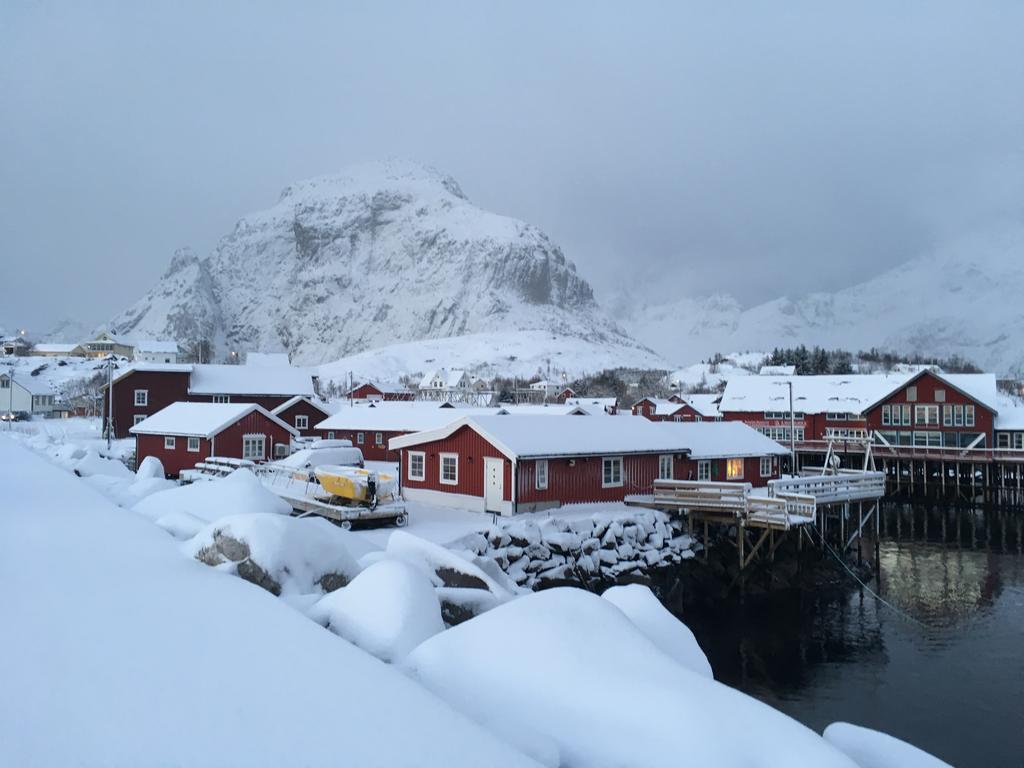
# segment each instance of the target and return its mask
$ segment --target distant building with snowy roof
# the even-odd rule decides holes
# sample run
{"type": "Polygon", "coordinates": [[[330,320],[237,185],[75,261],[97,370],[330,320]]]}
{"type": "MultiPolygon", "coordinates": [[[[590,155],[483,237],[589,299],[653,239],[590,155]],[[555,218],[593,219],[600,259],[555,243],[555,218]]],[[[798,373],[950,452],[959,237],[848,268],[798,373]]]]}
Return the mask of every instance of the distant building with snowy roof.
{"type": "Polygon", "coordinates": [[[138,362],[173,364],[178,363],[179,348],[177,342],[151,339],[137,339],[132,342],[134,348],[133,359],[138,362]]]}
{"type": "Polygon", "coordinates": [[[11,414],[50,415],[57,407],[56,397],[52,388],[44,380],[27,374],[12,376],[9,371],[3,370],[0,374],[0,413],[11,414]]]}
{"type": "Polygon", "coordinates": [[[796,374],[796,365],[762,365],[759,370],[759,375],[764,376],[791,376],[796,374]]]}

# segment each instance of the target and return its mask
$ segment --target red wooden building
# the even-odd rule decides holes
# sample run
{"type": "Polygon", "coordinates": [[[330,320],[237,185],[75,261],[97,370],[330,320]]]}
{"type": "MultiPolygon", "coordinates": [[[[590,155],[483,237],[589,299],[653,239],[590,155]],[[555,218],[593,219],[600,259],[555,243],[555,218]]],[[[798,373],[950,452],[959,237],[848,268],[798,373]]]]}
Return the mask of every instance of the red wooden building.
{"type": "Polygon", "coordinates": [[[323,421],[331,415],[325,404],[314,399],[302,396],[295,396],[273,409],[271,413],[296,429],[299,434],[304,437],[320,436],[319,432],[315,430],[316,425],[323,421]]]}
{"type": "MultiPolygon", "coordinates": [[[[154,364],[137,364],[119,373],[113,380],[113,434],[117,439],[130,437],[130,429],[148,417],[160,411],[175,402],[187,400],[192,365],[154,364]]],[[[103,386],[102,414],[105,426],[110,403],[106,385],[103,386]]]]}
{"type": "MultiPolygon", "coordinates": [[[[114,436],[118,438],[128,437],[132,426],[170,404],[178,401],[223,403],[236,402],[255,403],[270,411],[297,396],[315,400],[314,381],[308,370],[284,366],[268,367],[232,365],[135,364],[118,374],[113,381],[113,408],[114,436]]],[[[109,402],[104,385],[103,416],[105,425],[109,402]]]]}
{"type": "Polygon", "coordinates": [[[315,425],[315,434],[328,439],[346,439],[362,451],[364,458],[369,461],[398,461],[398,452],[389,448],[389,441],[394,437],[441,427],[472,413],[493,413],[495,409],[456,407],[452,403],[432,401],[400,402],[343,403],[334,414],[315,425]]]}
{"type": "Polygon", "coordinates": [[[415,401],[415,393],[408,389],[400,386],[385,384],[378,384],[371,382],[363,382],[349,391],[346,395],[347,399],[369,402],[390,401],[415,401]]]}
{"type": "Polygon", "coordinates": [[[719,423],[652,423],[646,420],[582,416],[556,420],[543,416],[491,415],[468,417],[434,430],[393,438],[389,447],[400,452],[402,492],[407,500],[504,514],[535,511],[573,503],[622,501],[626,495],[650,493],[654,479],[731,480],[761,486],[779,475],[779,457],[788,452],[781,446],[743,425],[719,423]]]}
{"type": "Polygon", "coordinates": [[[189,469],[210,456],[245,459],[259,463],[288,455],[292,436],[297,436],[296,430],[258,405],[241,403],[224,404],[176,402],[129,429],[136,439],[136,456],[139,463],[149,455],[161,460],[167,477],[177,477],[183,469],[189,469]]]}
{"type": "Polygon", "coordinates": [[[910,373],[810,376],[742,376],[730,378],[719,406],[725,420],[740,421],[785,444],[789,444],[791,417],[795,443],[803,443],[872,438],[882,445],[929,447],[992,447],[997,395],[994,376],[990,374],[948,374],[926,369],[910,373]],[[790,411],[790,385],[792,389],[792,418],[790,411]]]}

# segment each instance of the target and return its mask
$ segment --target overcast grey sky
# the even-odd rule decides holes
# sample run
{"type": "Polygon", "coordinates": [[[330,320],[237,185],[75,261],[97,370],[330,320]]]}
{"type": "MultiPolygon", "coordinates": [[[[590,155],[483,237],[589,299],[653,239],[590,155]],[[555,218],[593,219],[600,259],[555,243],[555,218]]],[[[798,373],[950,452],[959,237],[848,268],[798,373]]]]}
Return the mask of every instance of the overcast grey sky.
{"type": "Polygon", "coordinates": [[[4,285],[0,324],[42,329],[63,315],[99,323],[136,299],[164,271],[175,247],[188,244],[205,254],[246,212],[271,205],[287,183],[365,160],[395,156],[425,161],[452,174],[475,203],[544,227],[603,295],[622,283],[661,294],[668,288],[694,295],[729,290],[747,304],[786,293],[839,287],[967,232],[1021,219],[1024,193],[1024,2],[911,2],[503,3],[59,3],[4,0],[0,5],[0,252],[4,285]]]}

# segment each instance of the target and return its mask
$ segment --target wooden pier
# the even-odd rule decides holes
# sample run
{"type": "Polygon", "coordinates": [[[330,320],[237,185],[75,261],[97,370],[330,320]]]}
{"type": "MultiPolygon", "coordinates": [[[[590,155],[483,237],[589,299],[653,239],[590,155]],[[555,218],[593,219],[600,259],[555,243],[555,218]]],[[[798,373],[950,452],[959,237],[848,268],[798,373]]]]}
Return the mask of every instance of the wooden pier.
{"type": "Polygon", "coordinates": [[[789,531],[797,532],[800,547],[807,528],[817,531],[819,543],[824,547],[830,526],[839,526],[838,537],[844,552],[858,540],[867,526],[873,522],[877,532],[879,516],[879,502],[885,494],[885,474],[871,469],[857,470],[832,469],[825,467],[812,474],[769,481],[767,487],[754,489],[750,483],[666,480],[655,481],[650,495],[629,496],[625,500],[626,505],[646,507],[684,516],[689,534],[696,526],[702,526],[706,559],[709,525],[735,526],[740,570],[745,569],[761,551],[770,560],[789,531]],[[747,529],[753,530],[752,541],[747,541],[747,529]],[[852,517],[856,504],[856,520],[852,517]]]}

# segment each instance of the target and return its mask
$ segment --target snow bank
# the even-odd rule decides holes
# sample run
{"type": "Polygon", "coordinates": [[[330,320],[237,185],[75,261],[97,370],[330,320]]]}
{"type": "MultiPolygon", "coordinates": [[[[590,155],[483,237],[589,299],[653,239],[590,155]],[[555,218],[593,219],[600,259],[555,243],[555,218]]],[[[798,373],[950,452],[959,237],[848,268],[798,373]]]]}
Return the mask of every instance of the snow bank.
{"type": "Polygon", "coordinates": [[[272,513],[230,515],[206,527],[182,546],[187,554],[209,565],[224,565],[241,577],[262,587],[275,594],[303,594],[320,591],[330,592],[351,582],[360,573],[360,568],[349,546],[359,547],[356,535],[337,527],[321,517],[296,518],[272,513]]]}
{"type": "Polygon", "coordinates": [[[635,584],[611,587],[601,596],[620,609],[644,635],[662,651],[688,669],[707,678],[713,678],[711,666],[689,628],[669,612],[646,586],[635,584]]]}
{"type": "Polygon", "coordinates": [[[420,643],[444,629],[438,599],[430,582],[421,571],[406,563],[396,560],[384,560],[373,565],[358,575],[349,585],[326,596],[311,610],[311,617],[325,624],[332,631],[370,653],[387,662],[399,661],[420,643]]]}
{"type": "Polygon", "coordinates": [[[94,451],[89,450],[83,457],[74,463],[73,468],[74,473],[81,477],[87,477],[95,475],[104,475],[125,478],[134,478],[134,475],[123,462],[113,459],[104,458],[94,451]]]}
{"type": "Polygon", "coordinates": [[[331,634],[270,595],[181,557],[173,541],[146,521],[115,506],[71,476],[0,436],[0,486],[5,490],[0,521],[0,614],[4,629],[0,634],[0,765],[161,765],[328,766],[518,766],[535,765],[399,673],[331,634]]]}
{"type": "Polygon", "coordinates": [[[578,589],[560,588],[531,594],[508,602],[424,642],[408,656],[405,665],[416,679],[471,717],[487,722],[500,720],[512,731],[521,728],[557,743],[563,766],[637,766],[713,765],[722,768],[756,768],[804,766],[819,768],[854,768],[854,763],[809,729],[758,701],[686,669],[658,650],[611,602],[578,589]],[[680,741],[680,728],[699,737],[680,741]],[[737,723],[741,724],[742,738],[737,738],[737,723]]]}
{"type": "Polygon", "coordinates": [[[238,469],[226,477],[210,481],[175,487],[169,490],[149,496],[133,507],[135,511],[157,522],[170,513],[184,512],[211,523],[229,514],[242,512],[290,515],[292,509],[285,501],[264,488],[254,474],[249,469],[238,469]]]}
{"type": "Polygon", "coordinates": [[[149,455],[144,458],[136,471],[137,478],[154,478],[165,479],[165,470],[160,459],[155,456],[149,455]]]}
{"type": "Polygon", "coordinates": [[[830,724],[824,731],[823,738],[854,760],[860,768],[952,768],[950,765],[914,746],[882,732],[842,722],[830,724]]]}

